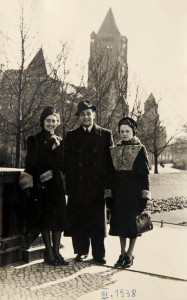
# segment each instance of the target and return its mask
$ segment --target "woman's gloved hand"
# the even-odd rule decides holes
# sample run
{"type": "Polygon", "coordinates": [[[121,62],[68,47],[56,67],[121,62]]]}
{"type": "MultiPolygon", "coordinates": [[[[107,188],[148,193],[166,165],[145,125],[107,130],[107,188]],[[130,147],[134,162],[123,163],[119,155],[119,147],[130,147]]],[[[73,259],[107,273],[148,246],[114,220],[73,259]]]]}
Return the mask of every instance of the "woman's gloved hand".
{"type": "Polygon", "coordinates": [[[138,209],[140,215],[146,208],[148,199],[144,198],[140,198],[139,203],[139,208],[138,209]]]}
{"type": "Polygon", "coordinates": [[[43,183],[47,181],[48,181],[53,178],[53,171],[51,170],[49,170],[44,173],[40,175],[40,179],[41,183],[43,183]]]}

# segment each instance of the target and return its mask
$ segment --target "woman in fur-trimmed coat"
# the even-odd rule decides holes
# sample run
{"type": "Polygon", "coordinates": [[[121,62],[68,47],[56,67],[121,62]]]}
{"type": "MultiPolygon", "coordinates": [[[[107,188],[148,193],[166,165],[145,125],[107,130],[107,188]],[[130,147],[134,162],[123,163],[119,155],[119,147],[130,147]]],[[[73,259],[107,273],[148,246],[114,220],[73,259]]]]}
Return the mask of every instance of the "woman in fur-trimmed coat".
{"type": "Polygon", "coordinates": [[[133,264],[133,258],[134,260],[133,251],[137,236],[136,217],[146,208],[147,200],[150,196],[149,187],[149,167],[147,154],[145,146],[141,144],[140,140],[136,136],[137,124],[132,118],[125,117],[119,121],[118,125],[119,127],[119,133],[122,140],[115,146],[111,148],[111,154],[114,168],[112,180],[112,189],[113,203],[111,211],[111,221],[109,235],[120,236],[121,252],[119,259],[114,266],[127,268],[133,264]],[[129,246],[126,252],[126,238],[129,238],[129,246]]]}
{"type": "Polygon", "coordinates": [[[61,232],[67,228],[67,214],[65,197],[65,193],[63,185],[62,170],[62,138],[58,136],[54,133],[59,123],[59,116],[55,111],[54,106],[47,106],[42,112],[40,118],[40,124],[42,128],[41,132],[28,138],[27,145],[27,155],[25,161],[25,172],[33,176],[33,186],[31,189],[31,198],[33,202],[31,214],[31,228],[40,231],[45,245],[45,254],[44,259],[47,264],[52,265],[66,265],[68,264],[60,254],[59,251],[61,232]],[[53,243],[51,243],[50,232],[52,235],[52,239],[53,243]]]}

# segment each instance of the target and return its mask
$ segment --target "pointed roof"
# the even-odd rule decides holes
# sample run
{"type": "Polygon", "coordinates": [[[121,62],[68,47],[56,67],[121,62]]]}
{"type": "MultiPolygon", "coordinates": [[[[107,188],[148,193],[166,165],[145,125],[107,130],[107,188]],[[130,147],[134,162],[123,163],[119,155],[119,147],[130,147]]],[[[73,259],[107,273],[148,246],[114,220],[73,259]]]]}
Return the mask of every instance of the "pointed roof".
{"type": "Polygon", "coordinates": [[[33,59],[28,66],[27,69],[28,72],[36,75],[47,75],[47,71],[44,57],[43,50],[41,47],[33,59]]]}
{"type": "Polygon", "coordinates": [[[120,34],[120,33],[117,27],[112,10],[111,8],[110,8],[100,28],[98,32],[98,35],[107,35],[120,34]]]}
{"type": "Polygon", "coordinates": [[[155,98],[152,92],[147,99],[146,102],[151,102],[156,103],[155,98]]]}
{"type": "Polygon", "coordinates": [[[95,38],[96,34],[95,31],[93,31],[90,36],[92,37],[90,38],[95,38]]]}
{"type": "Polygon", "coordinates": [[[158,104],[155,99],[154,95],[151,93],[147,99],[144,104],[144,110],[148,112],[151,112],[153,109],[157,111],[157,115],[158,113],[158,104]]]}

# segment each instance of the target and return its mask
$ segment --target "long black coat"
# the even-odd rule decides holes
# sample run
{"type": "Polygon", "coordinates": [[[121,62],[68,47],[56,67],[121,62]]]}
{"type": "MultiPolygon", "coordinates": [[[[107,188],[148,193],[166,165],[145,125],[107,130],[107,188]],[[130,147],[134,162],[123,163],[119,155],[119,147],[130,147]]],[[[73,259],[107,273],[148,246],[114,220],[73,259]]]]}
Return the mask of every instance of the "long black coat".
{"type": "Polygon", "coordinates": [[[31,229],[46,230],[53,230],[62,231],[66,228],[67,224],[67,214],[64,189],[61,170],[62,170],[63,159],[62,152],[62,142],[60,138],[56,136],[60,140],[60,145],[53,149],[51,148],[54,144],[54,140],[49,132],[48,132],[43,129],[40,133],[34,136],[30,136],[27,141],[27,154],[25,162],[25,171],[33,176],[34,185],[31,191],[32,198],[31,213],[31,223],[30,225],[31,229]],[[53,170],[53,178],[43,183],[40,182],[40,175],[49,170],[53,170]]]}
{"type": "Polygon", "coordinates": [[[111,148],[111,155],[113,160],[114,170],[112,181],[113,204],[111,212],[111,221],[109,234],[111,235],[123,237],[133,238],[137,237],[136,217],[139,213],[140,200],[141,202],[143,198],[149,198],[149,172],[148,159],[146,149],[144,145],[142,145],[138,138],[135,137],[132,142],[128,143],[124,145],[120,142],[116,146],[111,148]]]}
{"type": "Polygon", "coordinates": [[[90,133],[85,132],[82,126],[74,130],[68,132],[65,140],[64,153],[64,161],[66,181],[66,186],[68,197],[68,214],[70,222],[70,229],[67,235],[81,234],[90,235],[96,235],[105,236],[106,232],[106,218],[104,194],[104,189],[107,187],[109,170],[111,167],[110,147],[113,143],[111,131],[102,128],[95,124],[94,125],[90,133]]]}

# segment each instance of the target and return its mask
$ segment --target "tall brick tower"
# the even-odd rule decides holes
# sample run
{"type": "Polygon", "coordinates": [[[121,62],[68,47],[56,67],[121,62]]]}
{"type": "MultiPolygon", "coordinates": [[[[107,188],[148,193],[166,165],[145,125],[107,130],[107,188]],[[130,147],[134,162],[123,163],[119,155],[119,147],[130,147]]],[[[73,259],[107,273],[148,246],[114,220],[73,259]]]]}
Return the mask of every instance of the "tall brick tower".
{"type": "Polygon", "coordinates": [[[88,87],[96,92],[97,103],[102,111],[100,115],[106,115],[103,117],[101,116],[99,121],[102,125],[106,124],[112,113],[116,107],[117,103],[119,103],[117,116],[121,116],[128,115],[128,107],[126,103],[127,81],[128,74],[127,51],[128,40],[124,35],[123,37],[117,27],[112,10],[111,8],[110,8],[97,34],[93,31],[91,34],[90,47],[90,54],[88,74],[88,87]]]}

